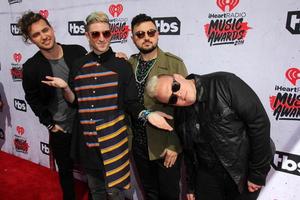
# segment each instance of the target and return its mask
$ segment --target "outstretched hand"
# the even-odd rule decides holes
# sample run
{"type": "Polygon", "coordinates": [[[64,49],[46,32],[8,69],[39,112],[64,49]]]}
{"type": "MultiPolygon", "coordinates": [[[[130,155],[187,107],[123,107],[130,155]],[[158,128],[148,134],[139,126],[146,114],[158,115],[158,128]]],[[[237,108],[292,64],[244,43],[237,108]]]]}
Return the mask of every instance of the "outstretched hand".
{"type": "Polygon", "coordinates": [[[147,118],[148,122],[150,122],[150,123],[158,128],[170,131],[174,130],[173,129],[168,123],[166,120],[167,119],[173,119],[173,117],[165,113],[159,111],[155,111],[150,113],[147,118]]]}
{"type": "Polygon", "coordinates": [[[64,89],[68,87],[68,85],[63,79],[56,77],[48,76],[44,77],[47,79],[41,82],[44,83],[48,85],[53,87],[60,88],[64,89]]]}

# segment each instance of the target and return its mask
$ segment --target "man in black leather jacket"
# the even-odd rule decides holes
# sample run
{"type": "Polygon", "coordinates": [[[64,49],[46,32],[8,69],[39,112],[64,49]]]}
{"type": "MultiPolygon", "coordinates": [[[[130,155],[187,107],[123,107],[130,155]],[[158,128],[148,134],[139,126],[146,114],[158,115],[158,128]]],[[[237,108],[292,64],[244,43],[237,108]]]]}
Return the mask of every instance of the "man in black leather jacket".
{"type": "Polygon", "coordinates": [[[184,150],[185,161],[187,168],[188,185],[189,191],[187,195],[188,200],[198,199],[203,200],[253,200],[257,199],[261,188],[265,183],[266,177],[270,169],[270,163],[272,156],[270,145],[270,123],[267,115],[259,99],[253,90],[243,81],[233,74],[224,72],[218,72],[201,76],[192,74],[185,78],[178,74],[170,75],[163,75],[150,79],[146,89],[149,96],[154,97],[162,103],[171,104],[178,106],[175,112],[175,128],[180,137],[184,150]]]}

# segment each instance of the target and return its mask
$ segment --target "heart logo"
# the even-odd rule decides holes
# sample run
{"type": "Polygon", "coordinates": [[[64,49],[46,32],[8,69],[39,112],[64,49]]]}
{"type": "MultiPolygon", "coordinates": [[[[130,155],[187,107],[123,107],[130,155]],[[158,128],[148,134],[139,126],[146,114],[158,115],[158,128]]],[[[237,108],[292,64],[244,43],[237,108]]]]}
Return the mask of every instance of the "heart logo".
{"type": "Polygon", "coordinates": [[[291,68],[287,70],[285,74],[286,78],[294,85],[296,85],[297,80],[299,80],[300,78],[300,69],[296,68],[291,68]]]}
{"type": "Polygon", "coordinates": [[[49,14],[48,10],[40,10],[39,13],[41,15],[46,19],[47,19],[49,14]]]}
{"type": "Polygon", "coordinates": [[[221,8],[222,11],[225,12],[227,5],[229,8],[229,12],[232,10],[238,5],[239,1],[240,0],[217,0],[217,4],[219,8],[221,8]]]}
{"type": "Polygon", "coordinates": [[[25,131],[23,127],[19,126],[18,127],[17,125],[16,130],[19,135],[23,135],[25,131]]]}
{"type": "Polygon", "coordinates": [[[14,60],[18,63],[21,61],[22,57],[21,53],[14,53],[13,56],[14,60]]]}
{"type": "Polygon", "coordinates": [[[112,16],[113,17],[117,17],[122,13],[123,9],[123,8],[122,4],[119,4],[115,5],[113,4],[109,6],[109,11],[112,16]]]}

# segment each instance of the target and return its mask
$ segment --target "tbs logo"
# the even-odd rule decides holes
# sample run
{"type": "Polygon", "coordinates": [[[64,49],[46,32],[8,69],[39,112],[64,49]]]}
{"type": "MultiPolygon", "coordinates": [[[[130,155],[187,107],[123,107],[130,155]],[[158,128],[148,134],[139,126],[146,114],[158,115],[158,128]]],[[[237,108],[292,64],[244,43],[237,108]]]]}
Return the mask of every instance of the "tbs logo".
{"type": "Polygon", "coordinates": [[[8,2],[11,6],[11,4],[20,3],[23,1],[21,0],[8,0],[8,2]]]}
{"type": "Polygon", "coordinates": [[[177,17],[164,17],[162,18],[153,18],[155,22],[157,27],[160,34],[161,35],[180,35],[180,29],[181,23],[178,19],[177,17]]]}
{"type": "Polygon", "coordinates": [[[18,28],[16,23],[12,23],[11,25],[10,23],[10,27],[11,33],[12,35],[17,36],[21,35],[21,32],[19,28],[18,28]]]}
{"type": "Polygon", "coordinates": [[[276,151],[276,153],[274,157],[273,163],[271,163],[272,167],[276,170],[279,171],[296,175],[300,176],[300,157],[299,155],[291,154],[284,152],[282,152],[276,151]]]}
{"type": "Polygon", "coordinates": [[[21,111],[26,112],[27,110],[26,102],[23,100],[18,99],[14,99],[14,106],[16,109],[17,110],[21,111]]]}
{"type": "Polygon", "coordinates": [[[286,29],[292,34],[300,34],[300,11],[289,11],[287,16],[286,29]]]}
{"type": "Polygon", "coordinates": [[[49,155],[50,151],[49,146],[49,144],[42,142],[40,142],[40,149],[43,154],[48,155],[49,155]]]}
{"type": "Polygon", "coordinates": [[[68,23],[68,31],[70,34],[71,35],[79,36],[80,35],[84,35],[85,31],[85,25],[84,21],[71,21],[69,22],[68,23]]]}

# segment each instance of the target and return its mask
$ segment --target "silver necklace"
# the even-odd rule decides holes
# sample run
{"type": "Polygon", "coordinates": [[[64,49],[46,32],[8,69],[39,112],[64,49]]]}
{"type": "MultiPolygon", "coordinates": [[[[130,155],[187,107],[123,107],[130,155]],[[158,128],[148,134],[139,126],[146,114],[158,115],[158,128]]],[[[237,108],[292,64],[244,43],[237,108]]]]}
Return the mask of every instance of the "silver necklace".
{"type": "Polygon", "coordinates": [[[157,58],[155,58],[155,59],[151,66],[148,70],[146,74],[143,78],[143,79],[139,81],[137,76],[137,72],[140,61],[140,56],[139,56],[137,64],[135,70],[135,78],[136,82],[138,82],[140,84],[145,81],[145,80],[148,76],[151,70],[155,64],[157,60],[157,58]]]}

